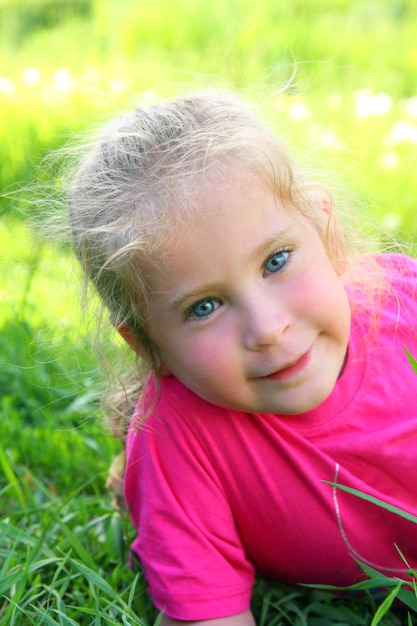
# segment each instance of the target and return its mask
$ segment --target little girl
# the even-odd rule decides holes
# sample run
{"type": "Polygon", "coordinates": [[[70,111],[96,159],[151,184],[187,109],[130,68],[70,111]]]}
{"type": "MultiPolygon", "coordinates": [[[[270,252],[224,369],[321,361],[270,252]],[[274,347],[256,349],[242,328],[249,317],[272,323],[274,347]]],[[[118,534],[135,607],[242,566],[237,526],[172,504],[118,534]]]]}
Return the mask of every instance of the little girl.
{"type": "Polygon", "coordinates": [[[245,104],[224,93],[194,94],[132,112],[107,127],[93,150],[81,164],[69,190],[70,220],[74,250],[115,326],[138,357],[114,413],[118,426],[126,430],[125,500],[138,534],[131,548],[142,564],[154,604],[165,613],[162,624],[193,623],[246,626],[255,623],[249,609],[255,573],[289,583],[352,584],[363,576],[358,560],[393,576],[408,569],[399,551],[412,567],[417,565],[417,526],[337,487],[336,483],[356,489],[417,515],[417,382],[404,348],[417,354],[417,261],[398,254],[357,255],[349,236],[340,231],[331,194],[300,171],[273,132],[245,104]]]}

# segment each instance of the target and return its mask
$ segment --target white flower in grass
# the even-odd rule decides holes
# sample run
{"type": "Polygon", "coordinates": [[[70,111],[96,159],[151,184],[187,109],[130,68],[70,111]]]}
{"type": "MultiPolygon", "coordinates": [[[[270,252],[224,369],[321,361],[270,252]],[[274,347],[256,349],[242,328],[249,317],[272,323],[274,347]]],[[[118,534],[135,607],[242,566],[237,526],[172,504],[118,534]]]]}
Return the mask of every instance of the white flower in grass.
{"type": "Polygon", "coordinates": [[[356,113],[358,117],[365,118],[371,116],[381,116],[387,114],[390,110],[392,106],[392,100],[390,96],[385,93],[371,94],[365,91],[362,91],[357,94],[356,101],[356,113]]]}
{"type": "Polygon", "coordinates": [[[384,229],[388,231],[395,232],[400,229],[402,224],[402,220],[401,216],[397,213],[388,213],[383,216],[381,220],[381,224],[384,229]]]}
{"type": "Polygon", "coordinates": [[[66,68],[60,68],[54,73],[53,80],[55,87],[60,91],[64,93],[69,92],[72,86],[72,81],[70,73],[66,68]]]}
{"type": "Polygon", "coordinates": [[[385,93],[380,93],[375,95],[373,99],[374,107],[374,115],[385,115],[391,110],[392,106],[392,100],[391,96],[385,93]]]}
{"type": "Polygon", "coordinates": [[[141,103],[143,105],[150,106],[154,104],[159,100],[158,96],[157,91],[151,88],[145,91],[142,96],[141,103]]]}
{"type": "Polygon", "coordinates": [[[411,122],[407,120],[403,120],[394,125],[389,136],[390,140],[392,144],[405,143],[417,143],[417,126],[411,122]]]}
{"type": "Polygon", "coordinates": [[[381,160],[381,165],[386,169],[392,169],[396,168],[399,164],[400,159],[398,155],[395,151],[387,151],[382,155],[381,160]]]}
{"type": "Polygon", "coordinates": [[[15,82],[11,79],[7,77],[1,77],[0,75],[0,94],[7,96],[11,96],[15,93],[16,89],[16,87],[15,82]]]}
{"type": "Polygon", "coordinates": [[[334,132],[330,130],[326,131],[322,132],[319,138],[321,147],[322,146],[328,147],[332,147],[337,146],[338,142],[337,138],[334,132]]]}
{"type": "Polygon", "coordinates": [[[308,115],[308,109],[306,105],[304,103],[300,102],[296,102],[291,105],[289,109],[289,114],[292,119],[297,120],[301,120],[305,119],[308,115]]]}
{"type": "Polygon", "coordinates": [[[117,80],[113,80],[110,84],[110,88],[113,93],[118,94],[122,94],[126,89],[126,84],[123,80],[119,79],[115,79],[117,80]]]}
{"type": "Polygon", "coordinates": [[[41,73],[38,68],[34,67],[27,67],[23,70],[22,75],[23,80],[27,85],[31,86],[35,86],[41,82],[41,73]]]}
{"type": "Polygon", "coordinates": [[[417,96],[411,98],[407,101],[405,109],[406,109],[406,112],[410,117],[417,118],[417,96]]]}

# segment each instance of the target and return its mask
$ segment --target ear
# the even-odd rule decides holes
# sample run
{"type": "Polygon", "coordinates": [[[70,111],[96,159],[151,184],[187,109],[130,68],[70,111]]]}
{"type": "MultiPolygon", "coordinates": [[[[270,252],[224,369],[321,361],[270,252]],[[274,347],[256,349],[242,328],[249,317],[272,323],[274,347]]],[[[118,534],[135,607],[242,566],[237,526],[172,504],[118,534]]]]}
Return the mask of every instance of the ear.
{"type": "Polygon", "coordinates": [[[132,332],[127,326],[123,325],[115,326],[117,331],[126,342],[139,356],[143,357],[145,353],[144,349],[140,341],[136,338],[132,332]]]}
{"type": "Polygon", "coordinates": [[[322,191],[316,190],[313,194],[313,200],[316,206],[323,212],[324,216],[329,217],[332,212],[331,205],[331,201],[327,194],[322,191]]]}
{"type": "MultiPolygon", "coordinates": [[[[128,344],[141,358],[145,358],[146,352],[144,347],[141,341],[137,339],[132,332],[128,327],[124,325],[119,326],[115,327],[117,331],[121,336],[128,344]]],[[[157,369],[160,376],[168,377],[172,375],[171,371],[169,369],[159,355],[157,355],[155,360],[157,364],[157,369]]]]}
{"type": "Polygon", "coordinates": [[[313,197],[314,202],[321,213],[325,225],[324,230],[324,235],[326,240],[329,257],[336,271],[339,276],[345,272],[347,263],[346,255],[345,240],[344,236],[339,226],[337,218],[333,212],[331,199],[324,193],[319,192],[313,197]]]}

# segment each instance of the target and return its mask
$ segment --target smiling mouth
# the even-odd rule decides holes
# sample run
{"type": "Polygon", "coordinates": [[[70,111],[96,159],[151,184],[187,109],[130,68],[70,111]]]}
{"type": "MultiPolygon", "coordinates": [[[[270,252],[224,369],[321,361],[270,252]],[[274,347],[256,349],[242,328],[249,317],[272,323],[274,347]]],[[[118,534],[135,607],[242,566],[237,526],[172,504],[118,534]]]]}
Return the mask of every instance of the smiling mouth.
{"type": "Polygon", "coordinates": [[[311,360],[312,354],[312,346],[309,350],[298,359],[278,370],[267,375],[258,377],[265,380],[284,380],[293,376],[305,369],[309,364],[311,360]]]}

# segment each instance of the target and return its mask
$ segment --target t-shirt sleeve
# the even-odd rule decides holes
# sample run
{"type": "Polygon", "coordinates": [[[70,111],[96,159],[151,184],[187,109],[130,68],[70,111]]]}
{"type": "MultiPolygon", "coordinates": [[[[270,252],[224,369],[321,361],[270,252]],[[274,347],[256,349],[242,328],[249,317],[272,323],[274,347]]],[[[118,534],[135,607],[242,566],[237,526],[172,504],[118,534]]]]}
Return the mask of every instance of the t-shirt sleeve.
{"type": "MultiPolygon", "coordinates": [[[[125,493],[132,520],[139,533],[132,546],[142,565],[149,587],[150,594],[157,608],[173,618],[184,620],[211,619],[240,613],[249,609],[254,576],[254,568],[245,556],[233,515],[222,481],[204,448],[200,432],[189,419],[184,420],[175,408],[162,400],[154,413],[136,435],[133,431],[129,434],[127,449],[127,464],[125,480],[125,493]]],[[[195,419],[209,419],[206,415],[195,419]]]]}

